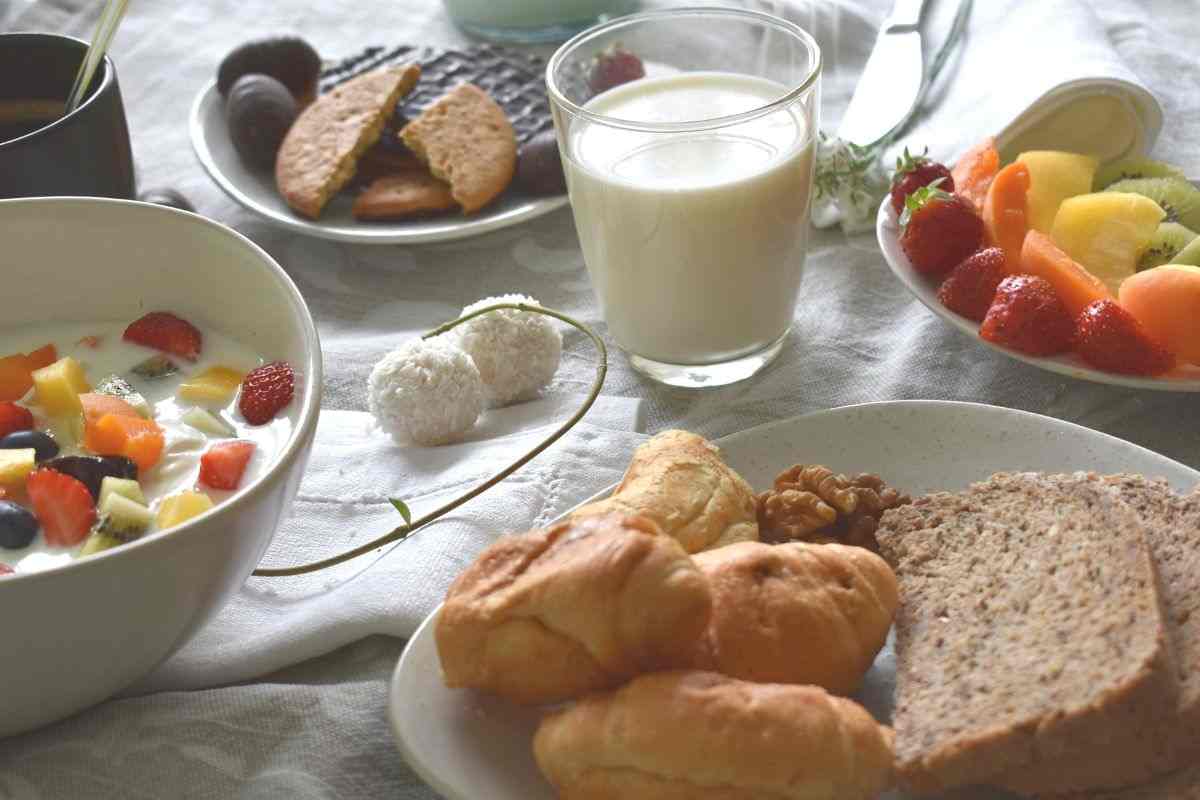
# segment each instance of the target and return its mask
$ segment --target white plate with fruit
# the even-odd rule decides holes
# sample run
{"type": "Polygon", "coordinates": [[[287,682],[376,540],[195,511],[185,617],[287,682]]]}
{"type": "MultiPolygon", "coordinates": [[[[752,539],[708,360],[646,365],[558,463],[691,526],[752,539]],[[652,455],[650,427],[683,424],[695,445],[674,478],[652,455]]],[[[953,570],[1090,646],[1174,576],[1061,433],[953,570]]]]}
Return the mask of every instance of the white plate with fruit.
{"type": "Polygon", "coordinates": [[[1089,381],[1142,389],[1200,392],[1200,265],[1200,192],[1174,167],[1141,158],[1099,166],[1087,156],[1045,151],[1024,154],[1002,168],[992,140],[986,140],[959,158],[953,170],[919,158],[902,165],[892,196],[885,199],[877,215],[877,238],[892,273],[927,307],[955,327],[1006,355],[1049,371],[1089,381]]]}

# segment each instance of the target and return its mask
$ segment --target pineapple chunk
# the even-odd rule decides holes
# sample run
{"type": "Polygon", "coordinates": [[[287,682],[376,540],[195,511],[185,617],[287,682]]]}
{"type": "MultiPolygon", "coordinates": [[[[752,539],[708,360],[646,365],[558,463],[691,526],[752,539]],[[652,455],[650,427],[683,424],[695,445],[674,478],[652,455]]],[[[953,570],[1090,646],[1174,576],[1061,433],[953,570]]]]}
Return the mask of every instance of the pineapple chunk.
{"type": "Polygon", "coordinates": [[[1089,156],[1055,151],[1028,151],[1018,156],[1017,161],[1025,163],[1030,175],[1030,187],[1027,194],[1027,218],[1031,228],[1047,234],[1051,231],[1056,214],[1063,200],[1090,192],[1099,161],[1089,156]]]}
{"type": "Polygon", "coordinates": [[[213,502],[207,495],[196,491],[187,490],[163,499],[158,508],[156,519],[158,529],[163,530],[177,526],[199,515],[213,507],[213,502]]]}
{"type": "Polygon", "coordinates": [[[1117,192],[1103,192],[1076,196],[1063,201],[1054,220],[1050,235],[1056,245],[1103,282],[1116,294],[1122,281],[1135,273],[1137,258],[1149,243],[1165,213],[1157,203],[1141,195],[1117,192]]]}
{"type": "Polygon", "coordinates": [[[25,449],[0,449],[0,486],[8,490],[19,490],[24,487],[27,476],[34,470],[36,463],[36,451],[32,448],[25,449]]]}
{"type": "Polygon", "coordinates": [[[73,358],[68,356],[60,359],[46,367],[33,371],[32,376],[36,392],[37,401],[49,416],[82,415],[83,411],[78,395],[91,391],[82,366],[73,358]]]}
{"type": "Polygon", "coordinates": [[[180,398],[193,402],[227,403],[233,396],[244,379],[245,374],[227,367],[217,366],[208,369],[190,378],[179,386],[178,393],[180,398]]]}
{"type": "Polygon", "coordinates": [[[146,505],[146,499],[137,480],[117,478],[112,476],[105,476],[101,482],[99,498],[97,503],[97,507],[104,507],[109,495],[119,495],[142,505],[146,505]]]}

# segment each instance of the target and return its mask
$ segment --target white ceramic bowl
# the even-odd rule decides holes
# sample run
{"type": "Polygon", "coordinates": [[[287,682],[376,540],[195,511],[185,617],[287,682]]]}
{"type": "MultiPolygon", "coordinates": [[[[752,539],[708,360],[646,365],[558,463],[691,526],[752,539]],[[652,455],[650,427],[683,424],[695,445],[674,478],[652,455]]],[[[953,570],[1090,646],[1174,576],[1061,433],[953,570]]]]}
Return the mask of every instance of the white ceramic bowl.
{"type": "Polygon", "coordinates": [[[41,198],[0,201],[0,239],[4,244],[2,328],[51,321],[131,320],[152,309],[168,309],[199,324],[226,333],[263,355],[292,362],[298,372],[296,425],[291,437],[262,475],[219,506],[179,527],[49,571],[0,579],[0,736],[25,731],[69,715],[105,699],[142,677],[189,640],[237,591],[260,560],[297,489],[316,430],[322,374],[319,341],[312,318],[296,286],[269,255],[238,233],[197,215],[145,203],[91,198],[41,198]]]}

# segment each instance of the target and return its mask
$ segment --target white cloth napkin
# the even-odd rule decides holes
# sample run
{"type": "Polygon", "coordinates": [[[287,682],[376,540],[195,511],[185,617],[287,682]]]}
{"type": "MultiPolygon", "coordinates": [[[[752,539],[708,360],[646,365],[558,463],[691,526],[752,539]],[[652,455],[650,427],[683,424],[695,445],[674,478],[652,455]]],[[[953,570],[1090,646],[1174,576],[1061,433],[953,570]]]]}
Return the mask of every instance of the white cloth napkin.
{"type": "MultiPolygon", "coordinates": [[[[617,480],[638,439],[640,400],[602,396],[581,424],[512,477],[404,541],[331,568],[301,576],[279,578],[253,577],[197,637],[127,694],[198,688],[247,680],[323,654],[376,633],[407,637],[440,601],[453,578],[498,534],[540,526],[617,480]]],[[[321,414],[311,459],[292,513],[281,526],[262,565],[287,566],[317,561],[387,532],[404,522],[387,498],[403,498],[416,517],[468,490],[530,450],[578,407],[583,397],[559,393],[504,409],[486,412],[465,443],[439,447],[399,446],[377,428],[370,413],[329,410],[321,414]]]]}
{"type": "MultiPolygon", "coordinates": [[[[915,128],[903,139],[929,145],[932,155],[950,160],[987,134],[995,135],[1005,161],[1028,149],[1060,149],[1093,154],[1102,161],[1149,152],[1163,126],[1162,106],[1108,39],[1106,28],[1090,5],[1076,0],[1043,0],[1015,3],[975,0],[964,40],[935,85],[929,89],[915,128]]],[[[947,36],[956,3],[941,1],[934,4],[922,25],[927,59],[947,36]]]]}

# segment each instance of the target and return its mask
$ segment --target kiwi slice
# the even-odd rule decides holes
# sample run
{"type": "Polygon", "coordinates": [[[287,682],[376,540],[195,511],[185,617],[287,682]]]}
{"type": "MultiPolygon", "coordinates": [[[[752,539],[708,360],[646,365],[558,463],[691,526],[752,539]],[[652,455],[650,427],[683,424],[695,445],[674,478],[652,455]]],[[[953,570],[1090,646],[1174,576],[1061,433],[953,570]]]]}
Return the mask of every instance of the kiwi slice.
{"type": "Polygon", "coordinates": [[[1147,270],[1163,264],[1173,263],[1176,257],[1183,249],[1197,238],[1197,234],[1190,229],[1176,222],[1164,222],[1159,224],[1149,244],[1139,257],[1136,266],[1137,271],[1147,270]]]}
{"type": "Polygon", "coordinates": [[[1177,168],[1165,163],[1145,158],[1131,157],[1109,163],[1099,168],[1095,174],[1093,181],[1093,191],[1100,191],[1106,189],[1112,184],[1122,180],[1142,178],[1165,178],[1169,177],[1186,180],[1186,176],[1177,168]]]}
{"type": "Polygon", "coordinates": [[[1194,239],[1172,258],[1168,263],[1185,265],[1200,266],[1200,236],[1194,239]]]}
{"type": "Polygon", "coordinates": [[[1188,181],[1181,179],[1169,178],[1141,178],[1121,180],[1108,186],[1104,191],[1109,192],[1123,192],[1140,194],[1153,200],[1167,213],[1164,222],[1177,222],[1192,230],[1200,230],[1200,192],[1188,181]]]}

